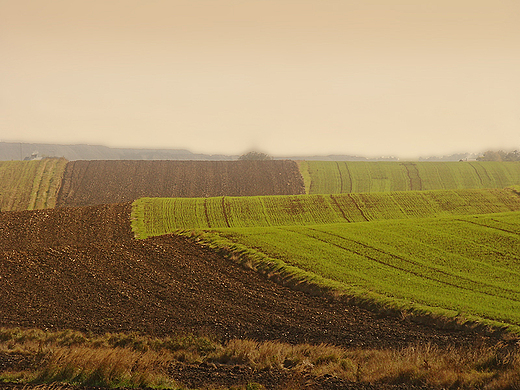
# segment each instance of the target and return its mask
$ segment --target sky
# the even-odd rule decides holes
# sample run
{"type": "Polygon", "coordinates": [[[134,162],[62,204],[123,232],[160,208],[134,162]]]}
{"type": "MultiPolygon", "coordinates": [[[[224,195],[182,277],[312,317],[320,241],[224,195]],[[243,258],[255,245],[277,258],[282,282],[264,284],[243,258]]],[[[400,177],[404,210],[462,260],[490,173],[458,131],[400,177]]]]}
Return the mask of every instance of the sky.
{"type": "Polygon", "coordinates": [[[253,150],[279,156],[344,154],[370,157],[387,156],[410,158],[503,149],[520,149],[520,0],[101,0],[0,0],[0,141],[17,142],[106,145],[111,147],[187,149],[195,153],[220,154],[240,154],[253,150]]]}

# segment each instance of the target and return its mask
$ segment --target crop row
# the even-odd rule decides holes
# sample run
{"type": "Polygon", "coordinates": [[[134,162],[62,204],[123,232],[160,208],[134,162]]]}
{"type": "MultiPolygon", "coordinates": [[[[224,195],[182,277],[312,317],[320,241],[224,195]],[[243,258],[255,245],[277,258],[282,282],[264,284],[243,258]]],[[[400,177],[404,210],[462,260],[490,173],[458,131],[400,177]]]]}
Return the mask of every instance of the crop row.
{"type": "Polygon", "coordinates": [[[10,161],[0,162],[0,211],[18,211],[30,209],[36,209],[51,208],[55,206],[57,194],[61,181],[62,175],[66,165],[66,159],[44,159],[33,161],[10,161]]]}
{"type": "Polygon", "coordinates": [[[434,312],[456,314],[516,326],[520,325],[520,212],[428,219],[380,221],[369,223],[341,223],[324,225],[211,229],[205,239],[227,247],[253,248],[265,258],[282,264],[282,268],[296,267],[304,272],[307,280],[318,280],[324,284],[354,295],[378,294],[396,305],[425,308],[434,312]]]}
{"type": "Polygon", "coordinates": [[[330,194],[422,190],[441,190],[477,188],[502,188],[520,184],[520,162],[388,162],[344,162],[305,161],[298,164],[306,183],[306,191],[310,194],[330,194]]]}
{"type": "Polygon", "coordinates": [[[134,202],[134,229],[140,237],[165,234],[180,229],[196,229],[230,227],[246,227],[304,225],[367,221],[424,217],[439,217],[451,215],[465,215],[504,212],[520,210],[520,195],[509,189],[486,189],[482,190],[419,191],[355,194],[266,196],[250,197],[184,198],[142,198],[134,202]]]}

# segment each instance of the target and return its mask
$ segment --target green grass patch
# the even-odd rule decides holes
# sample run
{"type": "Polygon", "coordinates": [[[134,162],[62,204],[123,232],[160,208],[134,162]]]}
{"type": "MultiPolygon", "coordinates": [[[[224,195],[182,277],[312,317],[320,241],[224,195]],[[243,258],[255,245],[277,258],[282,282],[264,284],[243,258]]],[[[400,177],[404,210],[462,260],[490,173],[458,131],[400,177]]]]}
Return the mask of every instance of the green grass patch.
{"type": "Polygon", "coordinates": [[[253,197],[183,198],[142,198],[134,202],[132,224],[137,236],[141,238],[169,233],[179,229],[199,229],[237,227],[258,227],[320,224],[432,217],[440,217],[452,215],[469,215],[520,210],[520,196],[511,189],[496,189],[470,190],[419,191],[376,193],[321,195],[265,196],[253,197]]]}
{"type": "Polygon", "coordinates": [[[199,239],[213,246],[226,249],[267,273],[273,272],[324,288],[397,309],[450,317],[458,317],[520,332],[520,212],[509,213],[429,219],[379,221],[368,223],[342,223],[322,225],[213,229],[199,232],[199,239]]]}
{"type": "Polygon", "coordinates": [[[30,209],[38,209],[51,208],[55,207],[57,195],[67,161],[64,159],[44,159],[33,161],[8,161],[0,162],[0,211],[20,211],[30,209]]]}
{"type": "Polygon", "coordinates": [[[306,190],[308,194],[328,194],[374,192],[401,191],[445,190],[479,188],[502,188],[515,185],[520,185],[520,162],[495,162],[491,161],[475,162],[383,162],[307,161],[300,164],[300,169],[306,182],[306,190]]]}

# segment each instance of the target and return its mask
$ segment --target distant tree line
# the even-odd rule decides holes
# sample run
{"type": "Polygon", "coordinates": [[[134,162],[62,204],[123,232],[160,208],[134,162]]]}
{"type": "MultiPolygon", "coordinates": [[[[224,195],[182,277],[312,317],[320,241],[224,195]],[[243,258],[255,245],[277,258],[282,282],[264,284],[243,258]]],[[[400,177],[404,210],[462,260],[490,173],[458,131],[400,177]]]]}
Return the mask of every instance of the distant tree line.
{"type": "Polygon", "coordinates": [[[253,151],[247,153],[240,156],[238,160],[272,160],[272,157],[267,154],[259,152],[253,151]]]}
{"type": "Polygon", "coordinates": [[[496,151],[489,150],[485,152],[481,156],[477,157],[477,161],[520,161],[520,153],[517,149],[511,152],[506,152],[502,150],[496,151]]]}

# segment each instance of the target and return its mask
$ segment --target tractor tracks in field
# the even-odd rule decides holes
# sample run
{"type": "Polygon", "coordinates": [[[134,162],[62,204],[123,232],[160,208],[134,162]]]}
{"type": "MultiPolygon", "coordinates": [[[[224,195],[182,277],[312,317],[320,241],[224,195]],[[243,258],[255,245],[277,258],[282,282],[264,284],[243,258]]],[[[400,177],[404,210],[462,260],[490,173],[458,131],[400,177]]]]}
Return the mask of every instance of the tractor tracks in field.
{"type": "MultiPolygon", "coordinates": [[[[315,236],[306,234],[300,231],[296,231],[288,230],[336,247],[342,250],[353,253],[357,255],[368,259],[379,264],[396,270],[402,272],[410,274],[420,278],[443,284],[449,286],[459,289],[473,292],[477,292],[484,295],[495,297],[495,293],[474,289],[450,282],[439,278],[435,278],[424,273],[418,272],[383,261],[376,257],[368,255],[349,246],[340,245],[315,236]]],[[[323,231],[311,227],[307,228],[318,233],[335,237],[345,241],[353,243],[369,250],[377,252],[401,262],[413,265],[417,265],[417,263],[400,256],[387,252],[370,245],[329,232],[323,231]]],[[[438,274],[444,275],[448,278],[452,278],[454,275],[435,267],[420,265],[429,269],[438,274]]],[[[474,280],[457,275],[457,279],[461,279],[470,284],[476,283],[474,280]]],[[[500,289],[511,294],[516,294],[518,292],[504,288],[500,289]]],[[[508,300],[520,302],[520,299],[507,297],[508,300]]],[[[490,288],[498,288],[495,286],[481,283],[490,288]]]]}

